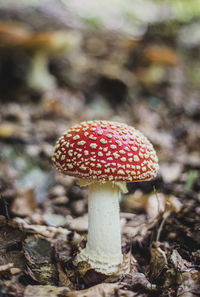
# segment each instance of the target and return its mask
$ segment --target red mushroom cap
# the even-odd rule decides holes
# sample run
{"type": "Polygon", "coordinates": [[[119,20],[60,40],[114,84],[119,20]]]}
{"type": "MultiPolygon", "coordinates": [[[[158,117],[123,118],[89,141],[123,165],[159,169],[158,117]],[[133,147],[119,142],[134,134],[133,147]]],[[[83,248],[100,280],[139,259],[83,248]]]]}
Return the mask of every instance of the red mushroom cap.
{"type": "Polygon", "coordinates": [[[64,133],[59,139],[56,144],[54,153],[52,159],[58,171],[66,175],[74,176],[78,178],[101,181],[119,181],[132,182],[149,180],[155,177],[159,168],[158,161],[155,151],[152,145],[142,133],[130,126],[120,123],[105,121],[87,121],[73,127],[64,133]]]}

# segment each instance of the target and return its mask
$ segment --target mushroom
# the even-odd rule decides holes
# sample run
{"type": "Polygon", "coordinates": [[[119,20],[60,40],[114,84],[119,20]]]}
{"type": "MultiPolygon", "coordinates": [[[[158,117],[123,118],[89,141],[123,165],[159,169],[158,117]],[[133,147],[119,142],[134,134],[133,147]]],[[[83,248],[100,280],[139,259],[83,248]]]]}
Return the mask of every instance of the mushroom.
{"type": "Polygon", "coordinates": [[[0,53],[6,56],[12,54],[12,51],[24,51],[30,55],[30,67],[29,71],[27,75],[27,83],[30,88],[40,91],[45,91],[50,89],[54,89],[56,85],[56,81],[54,76],[50,74],[48,67],[49,65],[49,60],[50,56],[69,50],[73,50],[78,47],[81,41],[80,35],[74,32],[70,32],[61,30],[35,33],[31,32],[28,28],[22,26],[16,23],[8,23],[0,22],[0,53]]]}
{"type": "Polygon", "coordinates": [[[27,78],[27,82],[30,87],[36,90],[43,91],[55,88],[56,84],[55,77],[49,73],[49,68],[48,70],[49,62],[49,56],[54,54],[59,53],[65,50],[72,45],[70,40],[71,36],[69,33],[62,31],[54,31],[52,32],[41,32],[34,35],[27,42],[24,46],[28,48],[32,53],[32,57],[31,61],[30,70],[27,78]]]}
{"type": "Polygon", "coordinates": [[[87,121],[75,126],[65,132],[57,141],[52,159],[54,164],[58,171],[66,175],[77,177],[79,185],[89,185],[88,210],[88,235],[86,247],[77,256],[76,260],[79,262],[87,262],[91,268],[98,272],[108,275],[116,274],[123,261],[123,257],[121,247],[120,222],[119,213],[119,197],[120,191],[127,193],[126,183],[150,180],[156,176],[158,169],[158,160],[154,149],[152,145],[144,135],[134,128],[121,123],[106,121],[87,121]]]}

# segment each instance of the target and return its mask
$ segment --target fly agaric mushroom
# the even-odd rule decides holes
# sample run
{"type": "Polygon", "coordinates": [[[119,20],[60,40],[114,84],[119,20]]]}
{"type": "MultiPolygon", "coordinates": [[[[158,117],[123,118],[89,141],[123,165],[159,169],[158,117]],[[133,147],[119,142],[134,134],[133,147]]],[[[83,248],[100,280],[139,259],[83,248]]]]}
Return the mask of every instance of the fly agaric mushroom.
{"type": "Polygon", "coordinates": [[[134,128],[121,123],[105,121],[87,121],[75,126],[64,133],[56,143],[55,150],[52,159],[57,170],[66,175],[77,177],[79,185],[89,185],[89,191],[88,214],[89,219],[88,236],[86,248],[81,251],[77,258],[77,262],[87,262],[91,268],[106,275],[116,274],[123,259],[121,248],[120,221],[119,214],[119,188],[122,192],[127,193],[126,182],[134,182],[150,180],[156,176],[158,169],[158,160],[154,149],[152,145],[144,135],[134,128]]]}

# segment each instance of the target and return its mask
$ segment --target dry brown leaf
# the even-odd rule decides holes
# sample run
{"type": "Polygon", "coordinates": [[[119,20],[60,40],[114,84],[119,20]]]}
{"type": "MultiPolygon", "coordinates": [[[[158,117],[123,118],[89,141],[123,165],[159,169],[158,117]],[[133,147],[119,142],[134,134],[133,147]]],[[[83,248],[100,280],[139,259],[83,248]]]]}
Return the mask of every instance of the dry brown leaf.
{"type": "Polygon", "coordinates": [[[0,266],[0,273],[11,269],[11,267],[12,269],[14,264],[12,263],[7,263],[9,264],[1,265],[0,266]]]}
{"type": "Polygon", "coordinates": [[[79,231],[80,232],[87,231],[88,229],[88,214],[86,214],[82,216],[71,220],[68,224],[69,228],[73,230],[79,231]]]}
{"type": "Polygon", "coordinates": [[[104,296],[105,297],[109,297],[114,294],[119,290],[119,286],[116,282],[116,284],[107,283],[103,283],[98,285],[97,285],[85,290],[76,291],[68,292],[66,296],[67,297],[100,297],[104,296]]]}
{"type": "Polygon", "coordinates": [[[61,286],[65,286],[71,289],[76,289],[75,286],[75,284],[73,284],[68,275],[63,269],[60,263],[57,263],[58,276],[59,280],[59,285],[61,286]]]}
{"type": "Polygon", "coordinates": [[[135,219],[134,217],[132,220],[127,222],[125,226],[123,228],[123,234],[124,234],[129,238],[133,238],[136,240],[140,241],[147,236],[148,233],[150,229],[152,229],[155,224],[156,224],[156,220],[151,220],[145,215],[135,215],[135,219]]]}
{"type": "Polygon", "coordinates": [[[199,296],[200,290],[200,272],[195,270],[192,270],[184,272],[178,275],[178,283],[179,281],[180,285],[177,291],[177,296],[180,297],[194,297],[198,296],[195,294],[198,294],[199,296]]]}
{"type": "Polygon", "coordinates": [[[178,198],[172,195],[168,196],[167,195],[166,206],[166,210],[170,212],[174,212],[176,213],[180,212],[181,209],[183,205],[179,200],[178,198]]]}
{"type": "Polygon", "coordinates": [[[157,217],[162,214],[163,214],[163,217],[167,217],[172,212],[178,213],[181,209],[182,208],[182,204],[177,197],[176,197],[172,195],[165,195],[161,193],[157,194],[153,194],[149,196],[146,205],[146,211],[149,216],[153,219],[157,217]]]}
{"type": "Polygon", "coordinates": [[[124,287],[122,288],[126,288],[129,290],[137,290],[138,287],[142,288],[145,290],[149,291],[153,291],[157,289],[156,285],[151,283],[150,282],[143,273],[140,273],[136,271],[131,271],[131,273],[126,276],[125,276],[124,280],[119,284],[124,287]]]}
{"type": "Polygon", "coordinates": [[[50,242],[47,240],[43,238],[39,238],[36,236],[28,236],[24,242],[23,247],[24,253],[26,260],[26,273],[33,279],[41,284],[46,285],[55,285],[57,282],[57,272],[55,264],[53,262],[53,249],[50,242]]]}
{"type": "Polygon", "coordinates": [[[52,297],[67,296],[67,292],[69,292],[69,288],[68,287],[64,287],[48,286],[50,285],[44,286],[34,286],[28,285],[25,290],[24,295],[24,297],[52,297]]]}
{"type": "Polygon", "coordinates": [[[144,209],[148,198],[148,196],[143,194],[143,192],[139,190],[137,190],[132,194],[128,195],[124,201],[123,204],[126,210],[127,211],[132,212],[132,211],[144,209]]]}
{"type": "Polygon", "coordinates": [[[164,194],[160,193],[158,194],[153,194],[148,197],[147,201],[145,206],[147,214],[153,219],[157,217],[160,214],[164,212],[165,208],[166,199],[164,194]]]}
{"type": "Polygon", "coordinates": [[[163,269],[167,268],[168,262],[167,263],[167,258],[165,252],[160,248],[158,243],[155,243],[155,247],[152,247],[150,251],[151,256],[151,260],[150,262],[152,277],[156,279],[159,277],[163,270],[163,269]]]}
{"type": "MultiPolygon", "coordinates": [[[[37,233],[44,236],[48,238],[52,238],[58,235],[65,238],[66,240],[66,236],[72,234],[70,233],[72,232],[67,229],[59,227],[53,227],[42,225],[33,225],[28,223],[23,219],[17,217],[10,221],[10,224],[14,227],[18,227],[19,229],[29,233],[37,233]]],[[[80,238],[80,235],[76,233],[74,233],[74,235],[78,241],[78,238],[80,238]]]]}
{"type": "Polygon", "coordinates": [[[19,216],[30,216],[34,213],[36,209],[36,205],[34,191],[35,190],[31,189],[18,188],[17,193],[17,195],[11,207],[11,211],[15,214],[19,216]]]}

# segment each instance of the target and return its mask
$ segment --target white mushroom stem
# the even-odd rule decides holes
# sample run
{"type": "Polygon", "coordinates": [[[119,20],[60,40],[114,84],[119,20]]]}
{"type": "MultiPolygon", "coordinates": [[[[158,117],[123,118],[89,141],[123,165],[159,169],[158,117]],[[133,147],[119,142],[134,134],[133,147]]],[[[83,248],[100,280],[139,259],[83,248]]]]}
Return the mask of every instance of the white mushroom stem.
{"type": "Polygon", "coordinates": [[[49,63],[49,58],[47,52],[44,50],[36,50],[32,57],[29,73],[27,78],[29,87],[39,91],[43,91],[51,89],[55,89],[56,83],[54,76],[50,74],[48,67],[49,63]]]}
{"type": "Polygon", "coordinates": [[[88,217],[89,222],[88,229],[88,235],[87,244],[85,249],[81,251],[77,258],[78,262],[85,261],[90,264],[92,268],[93,268],[97,271],[108,275],[114,273],[118,270],[118,265],[122,263],[121,239],[120,230],[119,201],[119,187],[110,183],[102,183],[96,182],[89,185],[88,217]]]}

